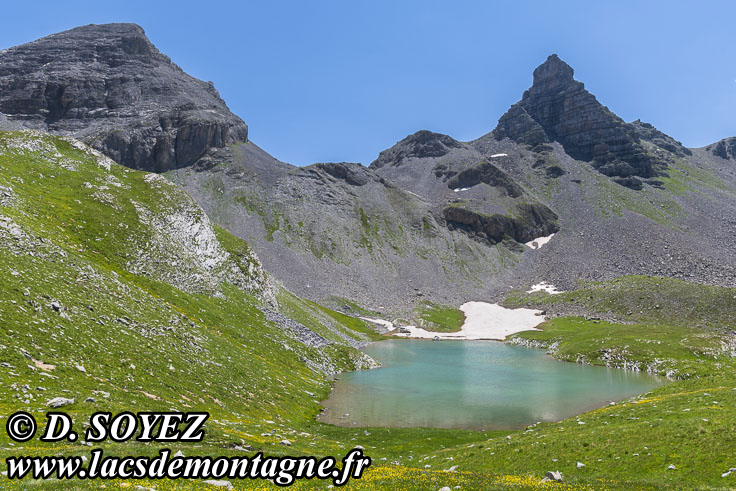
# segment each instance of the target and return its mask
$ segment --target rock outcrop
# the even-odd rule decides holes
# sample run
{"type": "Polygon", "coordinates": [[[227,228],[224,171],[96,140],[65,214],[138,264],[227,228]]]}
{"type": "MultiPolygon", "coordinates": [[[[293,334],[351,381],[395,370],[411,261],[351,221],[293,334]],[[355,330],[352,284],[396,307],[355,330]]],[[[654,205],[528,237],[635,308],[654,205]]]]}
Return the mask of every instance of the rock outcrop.
{"type": "Polygon", "coordinates": [[[523,243],[531,241],[537,238],[547,236],[558,231],[557,215],[550,209],[543,204],[519,204],[515,215],[508,215],[496,214],[488,215],[459,206],[451,206],[444,209],[443,214],[449,227],[462,230],[470,234],[487,240],[493,244],[509,239],[523,243]]]}
{"type": "Polygon", "coordinates": [[[369,166],[375,170],[385,166],[393,166],[401,163],[404,159],[412,157],[416,158],[437,157],[441,157],[448,154],[452,148],[459,148],[463,145],[449,136],[425,130],[421,130],[408,136],[390,148],[381,152],[378,158],[369,166]]]}
{"type": "Polygon", "coordinates": [[[736,137],[730,137],[722,140],[706,147],[706,150],[710,152],[714,155],[727,160],[736,160],[736,137]]]}
{"type": "Polygon", "coordinates": [[[520,197],[523,193],[522,188],[504,172],[494,165],[484,161],[475,166],[469,168],[462,171],[450,179],[447,184],[450,189],[465,188],[469,188],[482,182],[490,186],[503,188],[507,195],[513,198],[520,197]]]}
{"type": "Polygon", "coordinates": [[[638,119],[631,123],[640,138],[651,143],[680,157],[688,156],[692,156],[692,151],[684,146],[681,142],[662,132],[649,123],[643,122],[638,119]]]}
{"type": "MultiPolygon", "coordinates": [[[[493,134],[499,140],[507,137],[516,142],[533,146],[557,141],[564,147],[566,153],[575,159],[590,162],[597,170],[624,185],[637,188],[641,186],[640,178],[648,179],[658,175],[667,165],[667,161],[649,153],[641,141],[642,136],[661,139],[665,135],[641,123],[629,125],[604,106],[573,77],[574,70],[556,55],[551,55],[544,63],[535,69],[533,86],[523,93],[522,100],[514,105],[500,118],[499,123],[493,134]]],[[[679,151],[685,152],[677,142],[668,137],[667,144],[679,151]]]]}
{"type": "Polygon", "coordinates": [[[362,165],[357,163],[350,163],[343,162],[339,163],[320,163],[307,167],[307,170],[320,175],[320,171],[330,176],[336,181],[343,181],[351,186],[363,186],[373,181],[385,183],[383,179],[374,174],[373,172],[362,165]]]}
{"type": "Polygon", "coordinates": [[[9,120],[4,114],[0,113],[0,131],[10,131],[23,129],[23,127],[16,123],[9,120]]]}
{"type": "Polygon", "coordinates": [[[134,24],[86,25],[26,44],[0,51],[0,113],[4,113],[10,121],[31,128],[78,138],[128,167],[159,172],[191,165],[205,159],[212,148],[222,147],[237,141],[246,141],[248,136],[247,124],[230,112],[211,82],[203,82],[186,74],[166,56],[160,53],[147,38],[142,28],[134,24]]]}

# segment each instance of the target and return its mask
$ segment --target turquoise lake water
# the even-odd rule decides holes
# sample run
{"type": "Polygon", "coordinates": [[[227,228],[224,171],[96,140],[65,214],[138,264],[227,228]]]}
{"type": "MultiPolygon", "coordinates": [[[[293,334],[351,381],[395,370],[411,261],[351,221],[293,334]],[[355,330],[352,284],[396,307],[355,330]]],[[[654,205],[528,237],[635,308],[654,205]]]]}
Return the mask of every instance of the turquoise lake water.
{"type": "Polygon", "coordinates": [[[645,374],[622,370],[588,366],[554,360],[541,350],[513,346],[491,341],[456,341],[390,340],[371,344],[364,351],[382,364],[382,368],[341,374],[329,399],[324,403],[327,410],[319,417],[320,421],[343,426],[371,426],[488,429],[510,429],[541,421],[556,421],[645,392],[662,384],[663,379],[645,374]]]}

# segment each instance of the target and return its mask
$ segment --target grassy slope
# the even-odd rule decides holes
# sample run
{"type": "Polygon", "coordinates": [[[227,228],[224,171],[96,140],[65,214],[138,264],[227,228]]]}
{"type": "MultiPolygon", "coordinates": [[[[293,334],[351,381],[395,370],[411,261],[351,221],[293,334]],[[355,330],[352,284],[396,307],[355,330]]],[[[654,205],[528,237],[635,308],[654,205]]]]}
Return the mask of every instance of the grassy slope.
{"type": "Polygon", "coordinates": [[[648,393],[556,423],[542,423],[517,431],[499,432],[474,442],[420,455],[418,469],[405,468],[376,472],[354,488],[434,489],[458,485],[465,489],[523,488],[592,489],[728,489],[736,487],[736,473],[720,477],[736,464],[734,426],[736,419],[736,369],[732,315],[736,314],[736,290],[691,284],[675,280],[634,276],[607,282],[583,284],[577,291],[559,295],[517,293],[507,300],[508,306],[530,306],[554,311],[559,315],[544,323],[541,331],[522,332],[513,337],[516,343],[543,347],[559,359],[602,365],[636,367],[670,375],[674,380],[648,393]],[[559,486],[542,484],[540,479],[549,470],[561,470],[565,483],[559,486]],[[564,311],[589,313],[586,317],[565,315],[564,311]],[[457,465],[455,473],[436,472],[457,465]],[[421,469],[426,461],[433,467],[427,471],[421,469]]]}
{"type": "Polygon", "coordinates": [[[443,332],[456,332],[460,330],[465,320],[465,314],[460,310],[456,308],[444,305],[429,303],[424,303],[420,308],[415,311],[418,326],[430,331],[443,332]]]}
{"type": "MultiPolygon", "coordinates": [[[[509,304],[598,312],[613,322],[561,316],[546,323],[543,331],[518,334],[517,339],[549,347],[558,358],[598,363],[656,364],[656,369],[687,379],[668,384],[644,396],[558,423],[542,424],[523,431],[486,433],[417,429],[346,429],[316,423],[314,417],[330,383],[299,359],[350,369],[358,352],[340,341],[346,333],[357,339],[374,339],[372,331],[361,322],[278,290],[280,311],[334,342],[326,351],[306,348],[263,317],[262,278],[248,289],[222,281],[213,291],[198,292],[192,285],[171,286],[179,281],[168,263],[145,262],[148,272],[130,273],[128,265],[159,239],[150,224],[141,223],[131,199],[147,210],[161,212],[189,202],[186,194],[114,164],[109,171],[98,165],[98,159],[60,139],[2,133],[0,141],[0,217],[0,361],[10,365],[0,368],[3,416],[22,409],[43,416],[46,401],[59,395],[76,399],[66,408],[79,423],[95,410],[208,410],[212,415],[203,445],[173,445],[188,455],[241,455],[234,445],[250,445],[269,454],[341,455],[358,443],[375,459],[375,467],[352,489],[406,489],[536,487],[546,470],[561,469],[569,489],[610,487],[624,489],[677,485],[711,487],[735,485],[736,476],[719,477],[733,465],[736,373],[731,354],[735,290],[697,286],[677,281],[637,277],[585,285],[580,290],[562,295],[516,295],[509,304]],[[17,138],[29,138],[29,151],[9,151],[2,143],[17,138]],[[289,448],[277,444],[285,437],[293,443],[289,448]],[[456,473],[442,471],[458,465],[456,473]],[[577,470],[577,460],[587,465],[577,470]]],[[[83,455],[90,450],[78,443],[43,445],[36,441],[12,446],[4,432],[0,432],[0,458],[21,453],[83,455]]],[[[218,243],[236,260],[232,263],[246,272],[253,260],[246,243],[216,228],[218,243]]],[[[102,445],[109,453],[155,455],[159,446],[131,443],[102,445]]],[[[206,487],[198,482],[128,482],[162,489],[206,487]]],[[[304,482],[295,488],[326,488],[326,482],[304,482]]],[[[237,488],[264,487],[262,482],[243,482],[237,488]]],[[[2,488],[22,486],[3,479],[2,488]]],[[[181,266],[197,269],[181,256],[181,266]]]]}
{"type": "MultiPolygon", "coordinates": [[[[81,424],[93,411],[154,410],[204,410],[212,413],[203,445],[173,445],[189,455],[234,455],[243,453],[231,447],[249,445],[268,454],[331,454],[341,456],[359,442],[381,463],[412,460],[406,444],[412,441],[414,452],[429,451],[478,438],[476,433],[459,431],[375,429],[367,432],[333,427],[313,422],[331,386],[324,376],[308,368],[303,359],[339,370],[352,369],[360,353],[345,342],[345,334],[355,339],[376,339],[366,323],[300,299],[277,287],[280,310],[334,343],[320,350],[303,346],[263,316],[265,279],[251,269],[255,261],[246,243],[221,229],[214,229],[218,244],[234,259],[225,265],[250,273],[255,285],[215,284],[196,263],[198,259],[173,253],[161,260],[146,256],[170,246],[152,224],[140,219],[139,210],[162,214],[177,206],[186,207],[202,222],[191,199],[178,188],[159,182],[154,176],[113,164],[107,170],[102,159],[59,138],[21,133],[0,133],[0,324],[0,361],[6,364],[0,370],[2,415],[24,409],[43,418],[48,400],[58,396],[73,398],[75,403],[64,408],[78,423],[76,430],[82,434],[81,424]],[[188,283],[175,275],[182,267],[201,281],[188,283]],[[285,438],[293,442],[290,448],[278,444],[285,438]],[[144,269],[134,275],[130,269],[144,269]]],[[[43,444],[37,441],[14,445],[0,432],[0,458],[16,455],[86,455],[90,449],[78,443],[43,444]]],[[[131,443],[101,445],[112,454],[156,455],[159,446],[131,443]]],[[[198,482],[155,483],[156,489],[202,487],[198,482]]],[[[3,489],[22,485],[4,480],[3,489]]],[[[82,487],[100,483],[78,483],[82,487]]],[[[265,484],[248,482],[248,487],[265,484]]]]}
{"type": "Polygon", "coordinates": [[[632,489],[683,486],[687,488],[715,488],[736,486],[736,475],[720,476],[734,465],[736,406],[736,365],[734,361],[732,321],[736,305],[736,290],[689,284],[681,281],[633,276],[609,282],[587,284],[578,290],[561,295],[519,294],[509,299],[508,304],[564,309],[572,306],[600,314],[619,316],[626,319],[627,324],[574,317],[555,317],[541,326],[542,330],[520,333],[515,336],[516,342],[548,348],[553,356],[566,360],[616,366],[637,364],[642,370],[649,365],[654,371],[669,372],[677,380],[626,402],[602,408],[559,423],[541,424],[511,436],[437,453],[438,458],[452,457],[461,470],[493,469],[503,473],[540,476],[549,470],[561,470],[566,481],[577,487],[632,489]],[[585,467],[577,468],[577,462],[585,463],[585,467]]]}

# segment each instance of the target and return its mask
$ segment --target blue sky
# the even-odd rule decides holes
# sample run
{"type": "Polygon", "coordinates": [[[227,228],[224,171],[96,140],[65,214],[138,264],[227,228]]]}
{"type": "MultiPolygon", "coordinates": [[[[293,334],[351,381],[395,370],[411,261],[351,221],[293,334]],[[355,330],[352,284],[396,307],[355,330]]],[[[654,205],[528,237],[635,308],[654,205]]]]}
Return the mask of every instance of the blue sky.
{"type": "Polygon", "coordinates": [[[575,68],[576,76],[603,103],[627,121],[641,118],[690,146],[701,146],[736,134],[736,2],[620,1],[612,2],[410,1],[251,1],[97,2],[6,2],[0,26],[0,48],[16,45],[62,30],[89,23],[132,22],[140,24],[154,43],[192,76],[213,81],[230,108],[248,123],[252,140],[281,160],[300,165],[323,161],[372,162],[380,151],[418,129],[429,129],[468,141],[493,130],[498,119],[531,83],[533,69],[554,52],[575,68]]]}

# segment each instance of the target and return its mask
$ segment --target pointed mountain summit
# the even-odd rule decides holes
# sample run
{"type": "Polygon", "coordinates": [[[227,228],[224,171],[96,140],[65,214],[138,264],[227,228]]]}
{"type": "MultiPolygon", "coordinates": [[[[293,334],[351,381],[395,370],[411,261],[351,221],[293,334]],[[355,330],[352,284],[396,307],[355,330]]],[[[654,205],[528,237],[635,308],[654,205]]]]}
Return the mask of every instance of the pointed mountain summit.
{"type": "Polygon", "coordinates": [[[184,72],[151,43],[140,26],[132,24],[85,25],[0,52],[0,113],[4,113],[9,121],[31,128],[81,139],[126,166],[159,172],[191,165],[203,159],[212,149],[247,140],[248,128],[242,120],[230,112],[211,82],[197,80],[184,72]]]}
{"type": "MultiPolygon", "coordinates": [[[[654,127],[626,123],[601,103],[585,89],[584,84],[574,79],[574,69],[554,54],[533,71],[533,84],[523,95],[522,100],[515,104],[500,118],[499,123],[493,134],[496,139],[510,138],[516,142],[534,147],[558,141],[570,156],[578,160],[589,162],[600,172],[629,187],[641,188],[641,179],[649,179],[659,175],[667,166],[667,160],[649,152],[642,140],[643,133],[654,127]]],[[[678,149],[682,147],[677,141],[670,139],[678,149]]],[[[667,136],[655,130],[658,136],[667,136]]]]}

